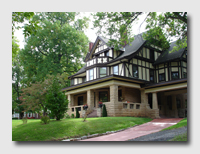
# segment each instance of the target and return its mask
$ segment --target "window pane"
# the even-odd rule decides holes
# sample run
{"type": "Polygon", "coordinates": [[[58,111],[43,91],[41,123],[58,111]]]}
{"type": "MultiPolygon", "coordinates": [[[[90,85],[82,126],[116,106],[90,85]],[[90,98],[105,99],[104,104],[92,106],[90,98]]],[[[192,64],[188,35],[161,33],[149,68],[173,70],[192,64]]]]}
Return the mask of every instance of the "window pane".
{"type": "Polygon", "coordinates": [[[178,76],[178,72],[172,72],[172,80],[178,79],[179,77],[178,76]]]}
{"type": "Polygon", "coordinates": [[[100,70],[100,77],[102,77],[106,76],[106,67],[101,67],[100,70]]]}
{"type": "Polygon", "coordinates": [[[113,73],[116,75],[118,75],[118,66],[114,66],[113,69],[113,73]]]}
{"type": "Polygon", "coordinates": [[[159,81],[164,81],[166,79],[164,78],[165,74],[159,74],[159,81]]]}
{"type": "Polygon", "coordinates": [[[138,67],[135,65],[133,65],[133,77],[138,77],[138,67]]]}
{"type": "Polygon", "coordinates": [[[93,80],[93,70],[92,68],[89,72],[90,76],[89,74],[89,79],[92,80],[93,80]]]}

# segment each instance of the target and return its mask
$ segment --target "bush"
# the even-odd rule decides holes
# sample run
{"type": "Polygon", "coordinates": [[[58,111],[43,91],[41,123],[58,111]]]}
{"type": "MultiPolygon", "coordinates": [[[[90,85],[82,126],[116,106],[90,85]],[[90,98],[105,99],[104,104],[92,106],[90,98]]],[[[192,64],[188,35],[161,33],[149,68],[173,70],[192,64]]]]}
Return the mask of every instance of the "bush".
{"type": "Polygon", "coordinates": [[[27,124],[27,118],[25,116],[23,119],[22,117],[23,124],[27,124]]]}
{"type": "Polygon", "coordinates": [[[19,118],[16,117],[12,118],[12,120],[19,120],[17,119],[19,118]]]}
{"type": "Polygon", "coordinates": [[[78,108],[76,108],[76,118],[80,118],[80,114],[79,113],[78,108]]]}
{"type": "Polygon", "coordinates": [[[41,119],[41,123],[48,124],[50,122],[50,118],[47,116],[42,116],[41,119]]]}
{"type": "Polygon", "coordinates": [[[71,118],[74,118],[74,114],[73,115],[72,113],[71,118]]]}
{"type": "Polygon", "coordinates": [[[103,104],[103,111],[102,115],[103,117],[107,117],[107,112],[105,104],[103,104]]]}

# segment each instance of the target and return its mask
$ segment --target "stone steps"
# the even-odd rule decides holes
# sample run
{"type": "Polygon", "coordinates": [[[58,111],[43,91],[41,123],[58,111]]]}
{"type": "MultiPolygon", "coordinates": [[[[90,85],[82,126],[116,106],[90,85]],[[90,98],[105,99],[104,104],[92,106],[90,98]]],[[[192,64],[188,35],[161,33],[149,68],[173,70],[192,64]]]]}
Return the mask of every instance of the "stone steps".
{"type": "Polygon", "coordinates": [[[91,113],[87,115],[87,118],[93,117],[97,117],[97,110],[93,110],[93,112],[91,112],[91,113]]]}

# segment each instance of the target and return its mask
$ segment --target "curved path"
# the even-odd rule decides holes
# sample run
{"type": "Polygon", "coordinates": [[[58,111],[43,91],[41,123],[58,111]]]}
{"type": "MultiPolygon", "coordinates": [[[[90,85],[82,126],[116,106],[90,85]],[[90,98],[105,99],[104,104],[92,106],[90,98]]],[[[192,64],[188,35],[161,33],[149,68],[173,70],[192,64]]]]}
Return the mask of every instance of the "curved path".
{"type": "Polygon", "coordinates": [[[165,118],[163,119],[155,119],[150,122],[144,124],[131,128],[127,129],[123,131],[111,134],[101,136],[87,139],[83,140],[79,140],[82,141],[125,141],[136,138],[153,133],[158,132],[163,129],[169,127],[178,123],[183,118],[165,118]]]}

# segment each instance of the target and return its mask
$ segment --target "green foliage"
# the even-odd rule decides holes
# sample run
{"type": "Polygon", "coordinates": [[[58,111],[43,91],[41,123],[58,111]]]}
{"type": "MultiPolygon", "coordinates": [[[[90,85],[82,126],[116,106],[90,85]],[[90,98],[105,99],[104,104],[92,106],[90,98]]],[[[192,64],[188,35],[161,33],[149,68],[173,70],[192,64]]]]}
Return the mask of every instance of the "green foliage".
{"type": "MultiPolygon", "coordinates": [[[[87,27],[88,19],[86,18],[80,19],[76,22],[75,19],[76,13],[72,12],[67,13],[65,12],[47,12],[45,13],[38,13],[33,16],[33,20],[39,21],[42,28],[37,30],[35,34],[30,35],[26,40],[26,45],[24,49],[19,52],[21,62],[24,67],[24,71],[27,75],[26,82],[27,85],[36,81],[43,81],[46,75],[46,74],[55,75],[59,73],[61,74],[66,72],[70,75],[76,73],[83,65],[79,62],[86,54],[88,50],[88,37],[84,34],[83,29],[87,27]]],[[[68,78],[66,79],[65,86],[69,86],[68,78]]]]}
{"type": "Polygon", "coordinates": [[[59,78],[54,77],[52,85],[50,87],[47,92],[46,97],[46,101],[45,99],[47,106],[47,108],[51,111],[50,116],[55,117],[56,117],[56,120],[59,120],[64,117],[64,115],[68,108],[68,100],[67,100],[65,95],[61,90],[61,86],[59,82],[59,78]]]}
{"type": "Polygon", "coordinates": [[[41,123],[48,124],[50,122],[50,118],[47,116],[42,116],[41,119],[41,123]]]}
{"type": "Polygon", "coordinates": [[[76,108],[76,118],[80,118],[80,114],[79,113],[78,108],[76,108]]]}
{"type": "Polygon", "coordinates": [[[105,104],[103,104],[103,106],[102,117],[107,117],[107,112],[105,104]]]}
{"type": "Polygon", "coordinates": [[[71,114],[71,118],[74,118],[74,114],[71,114]]]}
{"type": "Polygon", "coordinates": [[[125,42],[128,44],[133,41],[133,37],[132,28],[134,27],[138,20],[141,15],[145,15],[146,16],[143,22],[141,22],[140,27],[146,20],[147,26],[146,24],[146,29],[148,33],[148,37],[146,37],[146,40],[151,42],[153,41],[151,35],[151,34],[155,35],[153,36],[161,34],[160,33],[161,30],[163,33],[159,39],[159,40],[158,44],[165,50],[169,44],[170,40],[171,42],[172,37],[174,37],[178,40],[177,45],[178,46],[172,50],[174,51],[179,50],[179,49],[188,47],[187,46],[187,12],[162,12],[164,13],[150,12],[146,13],[142,12],[99,12],[92,14],[94,19],[93,23],[93,27],[98,30],[96,35],[101,35],[105,37],[109,36],[110,38],[109,45],[113,45],[117,50],[125,44],[125,42]]]}

